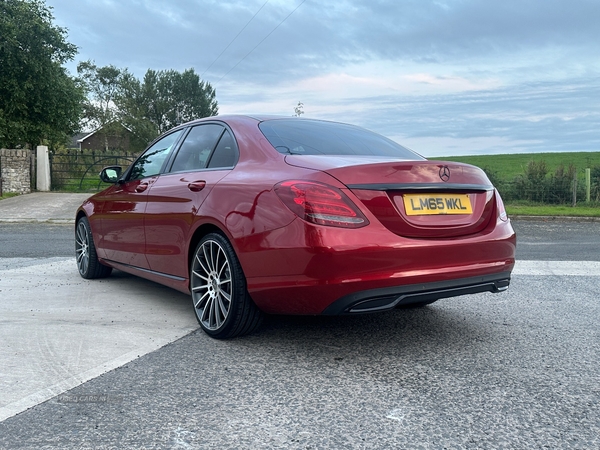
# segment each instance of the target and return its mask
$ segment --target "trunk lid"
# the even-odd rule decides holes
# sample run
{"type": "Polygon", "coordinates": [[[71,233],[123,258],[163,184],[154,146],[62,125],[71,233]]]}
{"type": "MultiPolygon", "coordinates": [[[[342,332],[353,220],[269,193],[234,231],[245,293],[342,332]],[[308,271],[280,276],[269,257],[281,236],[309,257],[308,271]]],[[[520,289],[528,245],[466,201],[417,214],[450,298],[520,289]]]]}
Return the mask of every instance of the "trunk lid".
{"type": "Polygon", "coordinates": [[[449,238],[482,232],[490,223],[496,212],[494,189],[484,172],[479,168],[466,164],[443,161],[401,161],[384,158],[295,155],[287,155],[286,162],[292,165],[326,172],[344,184],[381,223],[392,232],[405,237],[436,238],[449,238]]]}

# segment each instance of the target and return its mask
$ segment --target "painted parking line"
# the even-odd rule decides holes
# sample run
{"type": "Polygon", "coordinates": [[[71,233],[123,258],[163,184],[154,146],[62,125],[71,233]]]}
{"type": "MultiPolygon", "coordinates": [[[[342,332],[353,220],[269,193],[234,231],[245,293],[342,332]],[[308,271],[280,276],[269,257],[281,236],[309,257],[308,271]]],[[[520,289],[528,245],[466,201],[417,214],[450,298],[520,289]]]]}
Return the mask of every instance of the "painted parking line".
{"type": "Polygon", "coordinates": [[[104,280],[84,280],[79,275],[73,258],[31,259],[0,258],[0,372],[0,421],[56,396],[85,382],[159,348],[189,333],[198,327],[188,296],[151,282],[119,272],[104,280]]]}
{"type": "Polygon", "coordinates": [[[512,273],[513,277],[522,275],[537,276],[589,276],[600,277],[600,261],[545,261],[523,260],[518,260],[512,273]]]}

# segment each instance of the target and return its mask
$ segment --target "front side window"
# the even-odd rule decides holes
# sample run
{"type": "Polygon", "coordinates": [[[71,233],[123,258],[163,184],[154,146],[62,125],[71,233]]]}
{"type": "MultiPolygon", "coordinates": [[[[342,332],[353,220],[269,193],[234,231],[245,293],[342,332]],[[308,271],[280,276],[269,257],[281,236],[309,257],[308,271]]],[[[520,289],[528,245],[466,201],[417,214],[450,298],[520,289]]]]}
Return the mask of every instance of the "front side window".
{"type": "Polygon", "coordinates": [[[155,143],[143,153],[143,154],[134,164],[128,178],[130,180],[134,180],[153,176],[159,174],[164,163],[175,145],[183,130],[179,130],[164,137],[155,143]]]}
{"type": "Polygon", "coordinates": [[[176,156],[170,171],[173,172],[199,170],[205,168],[209,157],[224,129],[224,127],[214,124],[207,124],[193,127],[185,138],[176,156]]]}

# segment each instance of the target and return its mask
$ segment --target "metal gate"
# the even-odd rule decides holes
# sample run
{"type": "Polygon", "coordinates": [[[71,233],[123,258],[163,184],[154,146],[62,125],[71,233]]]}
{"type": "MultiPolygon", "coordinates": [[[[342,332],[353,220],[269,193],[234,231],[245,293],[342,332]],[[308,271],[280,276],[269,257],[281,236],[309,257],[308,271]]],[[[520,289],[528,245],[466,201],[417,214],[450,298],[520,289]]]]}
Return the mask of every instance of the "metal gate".
{"type": "Polygon", "coordinates": [[[107,185],[100,180],[98,175],[102,168],[106,166],[115,165],[125,167],[129,166],[136,158],[138,154],[125,152],[115,153],[92,150],[68,149],[50,153],[51,190],[56,191],[81,192],[95,192],[104,189],[107,185]]]}

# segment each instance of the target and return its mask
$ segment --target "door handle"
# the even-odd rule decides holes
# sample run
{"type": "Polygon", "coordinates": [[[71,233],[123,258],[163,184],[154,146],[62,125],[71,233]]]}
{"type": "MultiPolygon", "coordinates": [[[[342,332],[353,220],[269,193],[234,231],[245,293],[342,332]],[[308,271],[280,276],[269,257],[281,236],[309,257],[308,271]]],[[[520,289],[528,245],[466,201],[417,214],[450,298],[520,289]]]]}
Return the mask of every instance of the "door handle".
{"type": "Polygon", "coordinates": [[[206,182],[204,181],[193,181],[195,182],[190,182],[188,185],[188,189],[193,192],[198,192],[202,190],[206,186],[206,182]]]}
{"type": "Polygon", "coordinates": [[[143,192],[148,188],[149,184],[147,183],[140,183],[137,187],[136,185],[135,191],[139,193],[143,192]]]}

